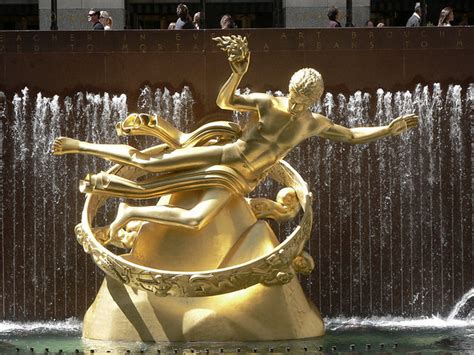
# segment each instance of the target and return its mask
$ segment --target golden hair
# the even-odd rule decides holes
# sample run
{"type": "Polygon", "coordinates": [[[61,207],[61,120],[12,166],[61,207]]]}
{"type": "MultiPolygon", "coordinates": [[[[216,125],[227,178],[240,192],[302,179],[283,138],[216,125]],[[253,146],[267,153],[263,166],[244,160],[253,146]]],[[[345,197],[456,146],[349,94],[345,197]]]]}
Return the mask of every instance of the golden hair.
{"type": "Polygon", "coordinates": [[[324,85],[322,77],[319,72],[312,68],[303,68],[294,73],[290,80],[289,86],[289,90],[315,101],[319,100],[321,97],[324,89],[324,85]]]}

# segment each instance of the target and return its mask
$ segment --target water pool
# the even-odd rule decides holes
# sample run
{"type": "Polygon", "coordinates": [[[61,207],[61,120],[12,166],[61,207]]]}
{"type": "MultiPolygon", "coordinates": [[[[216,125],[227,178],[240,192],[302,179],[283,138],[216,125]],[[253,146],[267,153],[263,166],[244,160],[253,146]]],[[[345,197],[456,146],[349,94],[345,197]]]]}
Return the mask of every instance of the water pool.
{"type": "Polygon", "coordinates": [[[356,352],[397,353],[418,352],[427,353],[469,353],[474,351],[474,320],[450,320],[437,317],[415,319],[384,317],[366,319],[350,318],[326,319],[327,333],[325,337],[301,340],[261,342],[243,342],[209,343],[194,342],[180,343],[161,343],[157,344],[134,342],[111,342],[81,339],[81,321],[74,319],[58,322],[34,322],[26,323],[0,321],[0,353],[73,353],[179,353],[277,353],[356,352]]]}

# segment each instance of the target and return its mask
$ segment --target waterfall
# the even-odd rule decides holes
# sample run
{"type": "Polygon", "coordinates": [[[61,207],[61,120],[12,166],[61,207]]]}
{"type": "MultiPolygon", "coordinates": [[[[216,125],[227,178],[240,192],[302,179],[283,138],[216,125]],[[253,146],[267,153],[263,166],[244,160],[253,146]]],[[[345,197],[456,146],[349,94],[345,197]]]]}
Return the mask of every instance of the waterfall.
{"type": "MultiPolygon", "coordinates": [[[[2,105],[0,112],[0,193],[0,213],[0,218],[1,252],[2,260],[1,265],[3,271],[5,268],[5,255],[4,228],[3,214],[4,204],[3,194],[4,184],[4,155],[3,151],[4,131],[4,125],[6,118],[6,114],[7,106],[6,97],[3,92],[0,92],[1,105],[2,105]]],[[[2,287],[2,302],[1,307],[3,318],[6,313],[6,306],[5,291],[2,287]]],[[[2,285],[5,285],[5,274],[6,273],[2,272],[2,285]]]]}
{"type": "Polygon", "coordinates": [[[463,296],[456,304],[453,309],[450,313],[447,319],[449,321],[455,319],[458,315],[461,309],[467,304],[468,300],[474,297],[474,288],[472,289],[471,289],[463,295],[463,296]]]}

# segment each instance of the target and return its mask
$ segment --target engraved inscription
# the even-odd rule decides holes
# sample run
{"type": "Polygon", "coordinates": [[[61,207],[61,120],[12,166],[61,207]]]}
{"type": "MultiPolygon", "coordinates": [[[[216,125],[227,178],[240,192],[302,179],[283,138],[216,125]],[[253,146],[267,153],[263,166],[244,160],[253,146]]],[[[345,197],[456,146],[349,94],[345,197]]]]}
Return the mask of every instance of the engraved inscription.
{"type": "MultiPolygon", "coordinates": [[[[284,51],[291,51],[290,47],[300,51],[342,50],[361,51],[379,49],[397,50],[398,49],[423,50],[431,48],[437,48],[445,50],[454,49],[462,50],[472,46],[472,42],[466,42],[463,37],[470,33],[467,29],[444,28],[442,29],[425,28],[416,30],[385,29],[377,30],[363,30],[352,29],[338,36],[330,36],[326,30],[302,31],[280,31],[268,38],[264,37],[257,51],[266,53],[276,49],[271,46],[270,38],[280,39],[279,48],[284,51]]],[[[32,32],[0,32],[0,52],[10,51],[14,53],[41,53],[47,51],[58,51],[92,53],[98,51],[100,47],[96,33],[76,32],[59,32],[55,33],[30,31],[32,32]]],[[[112,45],[111,50],[126,53],[134,52],[139,53],[146,53],[168,51],[180,52],[185,51],[199,52],[204,51],[202,40],[202,32],[191,33],[187,34],[170,32],[162,37],[158,41],[149,33],[137,33],[133,35],[133,41],[128,41],[130,33],[116,33],[112,32],[106,35],[115,38],[115,50],[112,45]]],[[[214,46],[206,48],[206,51],[215,52],[214,46]]],[[[218,35],[217,31],[212,35],[218,35]]]]}

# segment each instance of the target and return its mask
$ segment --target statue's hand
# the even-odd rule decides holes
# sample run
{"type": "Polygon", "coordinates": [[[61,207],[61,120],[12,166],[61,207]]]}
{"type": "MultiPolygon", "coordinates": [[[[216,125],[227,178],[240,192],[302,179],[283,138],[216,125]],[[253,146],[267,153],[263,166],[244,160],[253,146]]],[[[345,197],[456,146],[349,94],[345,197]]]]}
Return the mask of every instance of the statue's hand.
{"type": "Polygon", "coordinates": [[[419,120],[418,116],[417,116],[413,114],[407,114],[409,115],[404,115],[399,117],[395,119],[389,124],[388,128],[391,135],[398,135],[409,129],[410,129],[418,125],[418,120],[419,120]]]}
{"type": "Polygon", "coordinates": [[[246,57],[242,60],[241,61],[231,60],[229,57],[229,63],[234,74],[243,75],[247,72],[249,66],[250,60],[250,52],[248,52],[246,57]]]}
{"type": "Polygon", "coordinates": [[[233,72],[241,75],[245,74],[248,69],[249,64],[250,60],[250,53],[248,49],[248,43],[246,37],[231,35],[233,36],[225,36],[212,38],[217,42],[217,46],[222,50],[227,53],[228,59],[231,66],[233,72]]]}

